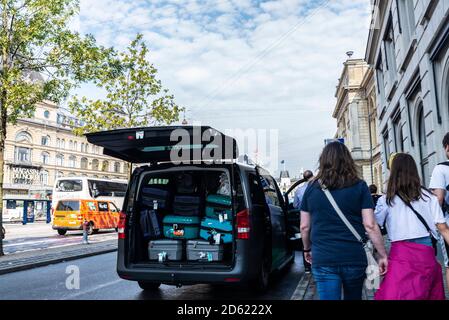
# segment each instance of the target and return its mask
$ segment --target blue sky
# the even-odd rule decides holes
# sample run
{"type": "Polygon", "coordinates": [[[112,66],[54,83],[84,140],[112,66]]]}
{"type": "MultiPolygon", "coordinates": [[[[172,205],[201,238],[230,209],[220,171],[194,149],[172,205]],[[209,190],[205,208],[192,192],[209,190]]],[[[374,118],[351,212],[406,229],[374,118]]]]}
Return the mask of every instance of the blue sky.
{"type": "MultiPolygon", "coordinates": [[[[186,117],[189,121],[198,121],[222,130],[239,128],[270,129],[279,129],[279,161],[285,158],[287,167],[293,176],[298,175],[301,168],[316,168],[317,160],[325,139],[333,136],[336,131],[336,121],[331,117],[335,102],[335,88],[348,50],[356,51],[354,57],[364,57],[369,24],[370,0],[279,0],[273,1],[227,0],[204,1],[196,0],[81,0],[80,19],[73,24],[83,33],[92,33],[100,44],[124,48],[138,32],[142,33],[151,51],[150,60],[159,71],[159,76],[164,86],[174,94],[178,104],[187,108],[186,117]]],[[[100,97],[102,93],[92,86],[85,85],[76,93],[92,97],[100,97]]]]}

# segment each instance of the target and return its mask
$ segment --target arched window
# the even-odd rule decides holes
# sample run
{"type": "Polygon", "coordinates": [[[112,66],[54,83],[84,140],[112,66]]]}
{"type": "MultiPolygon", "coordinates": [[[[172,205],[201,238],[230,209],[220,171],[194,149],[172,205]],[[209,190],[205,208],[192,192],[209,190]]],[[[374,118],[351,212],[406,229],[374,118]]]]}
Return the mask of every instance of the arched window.
{"type": "Polygon", "coordinates": [[[71,168],[75,168],[76,166],[76,157],[74,156],[70,156],[69,159],[69,167],[71,168]]]}
{"type": "Polygon", "coordinates": [[[115,162],[114,165],[114,171],[115,173],[119,173],[121,168],[121,166],[119,162],[115,162]]]}
{"type": "Polygon", "coordinates": [[[47,136],[42,136],[41,141],[41,145],[45,146],[49,146],[50,144],[50,138],[47,134],[47,136]]]}
{"type": "Polygon", "coordinates": [[[81,143],[81,152],[85,152],[85,144],[83,143],[81,143]]]}
{"type": "Polygon", "coordinates": [[[71,139],[69,142],[69,150],[73,150],[73,142],[71,139]]]}
{"type": "Polygon", "coordinates": [[[64,155],[60,154],[59,154],[57,155],[56,156],[56,165],[59,166],[64,166],[64,155]]]}
{"type": "Polygon", "coordinates": [[[92,162],[92,170],[98,171],[99,169],[99,161],[96,159],[95,158],[92,162]]]}
{"type": "Polygon", "coordinates": [[[78,144],[75,140],[74,145],[74,150],[77,151],[78,149],[78,144]]]}
{"type": "Polygon", "coordinates": [[[62,171],[58,171],[56,174],[56,178],[63,177],[64,177],[64,173],[62,171]]]}
{"type": "Polygon", "coordinates": [[[61,142],[61,148],[64,149],[65,149],[65,139],[62,139],[61,142]]]}
{"type": "Polygon", "coordinates": [[[81,169],[88,169],[88,159],[86,158],[81,158],[80,165],[81,169]]]}
{"type": "Polygon", "coordinates": [[[41,160],[42,164],[49,164],[50,156],[51,155],[47,152],[42,152],[41,156],[41,160]]]}
{"type": "Polygon", "coordinates": [[[32,144],[32,137],[29,133],[25,131],[20,131],[16,136],[16,137],[15,141],[19,143],[25,143],[32,144]]]}
{"type": "Polygon", "coordinates": [[[428,185],[428,177],[429,179],[428,170],[429,163],[428,158],[428,149],[427,134],[425,122],[425,118],[424,109],[421,102],[418,108],[418,131],[420,155],[420,163],[422,178],[424,185],[428,185]]]}
{"type": "Polygon", "coordinates": [[[56,148],[61,148],[61,140],[62,139],[58,138],[56,140],[56,148]]]}
{"type": "Polygon", "coordinates": [[[102,167],[102,171],[109,171],[109,162],[107,161],[103,161],[102,167]]]}

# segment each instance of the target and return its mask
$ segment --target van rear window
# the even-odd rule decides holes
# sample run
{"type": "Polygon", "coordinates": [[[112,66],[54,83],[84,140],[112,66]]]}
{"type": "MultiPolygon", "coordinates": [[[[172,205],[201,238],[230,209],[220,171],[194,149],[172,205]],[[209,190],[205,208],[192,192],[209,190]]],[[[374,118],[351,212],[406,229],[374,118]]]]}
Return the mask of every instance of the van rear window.
{"type": "Polygon", "coordinates": [[[80,207],[80,205],[79,201],[59,201],[56,210],[59,211],[79,211],[80,207]]]}

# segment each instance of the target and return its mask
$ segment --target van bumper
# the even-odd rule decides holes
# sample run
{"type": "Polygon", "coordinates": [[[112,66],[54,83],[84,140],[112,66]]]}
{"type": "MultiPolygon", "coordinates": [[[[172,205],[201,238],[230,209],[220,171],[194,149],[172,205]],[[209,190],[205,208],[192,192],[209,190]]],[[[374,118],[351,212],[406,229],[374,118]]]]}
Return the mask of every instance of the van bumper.
{"type": "Polygon", "coordinates": [[[163,267],[159,268],[155,267],[144,267],[136,266],[126,267],[124,260],[124,245],[122,240],[119,240],[118,252],[117,271],[119,277],[126,280],[135,281],[153,282],[171,285],[217,284],[246,283],[256,277],[255,271],[259,269],[254,265],[259,259],[251,259],[242,255],[236,255],[235,261],[233,266],[212,269],[194,267],[182,269],[173,267],[163,267]]]}

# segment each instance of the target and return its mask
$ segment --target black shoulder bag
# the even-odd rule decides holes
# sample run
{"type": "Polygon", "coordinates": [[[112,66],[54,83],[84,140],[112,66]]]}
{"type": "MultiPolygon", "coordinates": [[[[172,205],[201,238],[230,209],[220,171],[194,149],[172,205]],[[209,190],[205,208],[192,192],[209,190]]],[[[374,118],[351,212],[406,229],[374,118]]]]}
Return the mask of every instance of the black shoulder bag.
{"type": "Polygon", "coordinates": [[[399,198],[413,211],[416,216],[424,226],[429,234],[431,238],[432,244],[432,246],[435,252],[435,256],[437,256],[437,245],[438,241],[434,236],[431,229],[425,220],[422,216],[422,215],[417,212],[410,203],[406,202],[402,197],[398,195],[399,198]]]}

